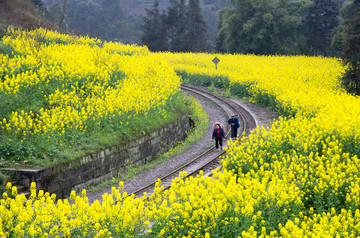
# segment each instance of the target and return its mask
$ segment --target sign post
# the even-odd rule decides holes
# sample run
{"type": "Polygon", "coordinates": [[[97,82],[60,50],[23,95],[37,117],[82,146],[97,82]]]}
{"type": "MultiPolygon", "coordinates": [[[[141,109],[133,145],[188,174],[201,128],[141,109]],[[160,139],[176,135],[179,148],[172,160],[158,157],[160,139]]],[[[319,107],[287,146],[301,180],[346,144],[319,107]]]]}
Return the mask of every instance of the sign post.
{"type": "Polygon", "coordinates": [[[221,61],[216,57],[211,61],[215,64],[216,69],[217,71],[217,64],[221,61]]]}

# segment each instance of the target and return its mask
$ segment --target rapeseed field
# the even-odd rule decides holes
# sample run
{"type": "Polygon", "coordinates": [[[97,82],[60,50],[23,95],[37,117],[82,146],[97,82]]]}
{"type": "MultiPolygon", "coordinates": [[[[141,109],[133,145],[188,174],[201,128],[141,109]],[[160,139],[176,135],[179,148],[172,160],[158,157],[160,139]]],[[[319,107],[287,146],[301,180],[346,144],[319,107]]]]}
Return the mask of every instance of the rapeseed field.
{"type": "MultiPolygon", "coordinates": [[[[127,49],[126,62],[145,58],[157,60],[151,71],[154,77],[166,75],[169,82],[155,80],[151,85],[145,85],[143,90],[153,87],[158,89],[157,94],[144,95],[140,90],[134,91],[128,102],[121,104],[121,109],[145,110],[146,105],[163,105],[160,100],[165,100],[175,93],[181,81],[174,72],[182,76],[185,82],[206,86],[214,85],[230,91],[234,95],[268,107],[284,115],[269,128],[256,128],[249,137],[230,144],[223,162],[223,171],[215,171],[213,177],[184,178],[185,172],[173,181],[174,185],[170,190],[162,191],[160,180],[149,199],[129,197],[122,190],[122,183],[109,194],[104,194],[102,205],[98,201],[89,205],[85,190],[80,194],[72,193],[70,199],[56,200],[55,196],[37,190],[33,183],[31,199],[27,200],[23,195],[17,195],[17,189],[8,184],[8,190],[0,201],[0,237],[72,237],[76,236],[105,237],[357,237],[360,232],[360,149],[360,130],[357,125],[360,118],[360,98],[347,94],[341,87],[340,78],[345,69],[340,60],[335,58],[296,56],[271,56],[237,55],[150,53],[144,48],[122,46],[127,49]],[[216,55],[220,60],[217,71],[211,61],[216,55]],[[169,84],[164,90],[160,89],[163,84],[169,84]]],[[[51,93],[51,103],[71,108],[81,102],[86,109],[84,115],[89,112],[109,118],[112,112],[102,100],[107,89],[104,85],[133,82],[125,79],[110,81],[117,75],[105,76],[105,71],[96,71],[99,75],[92,84],[94,101],[80,100],[63,90],[51,93]]],[[[31,129],[25,110],[18,114],[26,119],[15,121],[15,115],[2,122],[2,131],[14,131],[23,137],[25,133],[35,133],[36,126],[31,129]]],[[[22,83],[22,79],[2,80],[2,91],[16,95],[24,88],[42,79],[34,77],[22,83]]],[[[72,72],[84,75],[88,66],[84,65],[78,72],[75,67],[64,75],[61,84],[71,84],[74,91],[79,90],[79,95],[86,95],[88,89],[70,82],[78,82],[72,72]]],[[[70,39],[79,41],[72,51],[79,55],[88,47],[98,46],[99,42],[89,39],[70,39]]],[[[138,69],[123,69],[125,76],[133,78],[135,87],[137,76],[150,77],[151,73],[138,65],[138,69]]],[[[115,62],[117,58],[117,44],[109,43],[108,49],[104,62],[115,62]]],[[[36,134],[54,130],[61,136],[62,124],[53,129],[51,122],[38,129],[36,134]]],[[[83,119],[79,116],[68,130],[79,125],[81,134],[86,129],[84,124],[75,124],[83,119]]],[[[24,70],[11,61],[9,70],[24,70]]],[[[70,53],[68,48],[63,54],[70,53]]],[[[86,79],[82,85],[88,85],[86,79]]]]}
{"type": "Polygon", "coordinates": [[[36,157],[61,158],[67,151],[71,151],[75,148],[85,149],[88,144],[95,144],[92,149],[123,140],[128,140],[148,129],[165,123],[171,119],[176,111],[183,112],[184,104],[179,97],[180,78],[165,60],[159,59],[150,53],[146,47],[128,46],[110,42],[103,42],[85,37],[79,38],[73,36],[63,35],[42,29],[31,32],[12,31],[2,39],[2,47],[9,50],[8,54],[0,54],[0,99],[1,103],[0,122],[1,133],[0,158],[17,162],[26,160],[30,163],[42,163],[36,157]]]}

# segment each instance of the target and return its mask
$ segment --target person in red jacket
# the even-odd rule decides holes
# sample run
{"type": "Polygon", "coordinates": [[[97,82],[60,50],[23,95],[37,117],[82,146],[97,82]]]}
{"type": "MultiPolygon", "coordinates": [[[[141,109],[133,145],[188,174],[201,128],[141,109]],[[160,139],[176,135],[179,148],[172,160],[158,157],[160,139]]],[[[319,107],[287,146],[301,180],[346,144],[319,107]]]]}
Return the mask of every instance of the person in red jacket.
{"type": "Polygon", "coordinates": [[[218,149],[220,150],[218,151],[222,151],[222,144],[223,146],[222,142],[223,138],[225,138],[224,130],[223,129],[220,125],[220,123],[217,123],[215,126],[214,130],[213,131],[212,137],[213,141],[215,138],[215,143],[216,149],[218,149]],[[220,145],[220,149],[219,149],[219,145],[220,145]]]}

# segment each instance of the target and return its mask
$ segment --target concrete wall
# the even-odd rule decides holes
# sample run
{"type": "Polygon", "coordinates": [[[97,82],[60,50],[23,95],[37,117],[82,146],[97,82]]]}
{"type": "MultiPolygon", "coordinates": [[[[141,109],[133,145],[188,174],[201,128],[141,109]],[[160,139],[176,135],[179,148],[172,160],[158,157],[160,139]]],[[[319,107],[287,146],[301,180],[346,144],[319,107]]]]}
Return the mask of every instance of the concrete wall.
{"type": "Polygon", "coordinates": [[[42,169],[8,169],[16,174],[21,181],[29,187],[32,181],[37,183],[37,188],[57,195],[57,198],[62,198],[69,195],[72,190],[80,191],[84,188],[96,185],[105,180],[110,179],[125,170],[128,165],[138,166],[145,164],[153,159],[158,155],[168,151],[176,141],[184,140],[186,136],[186,132],[190,130],[189,119],[186,114],[172,123],[149,134],[144,135],[142,138],[99,151],[99,152],[85,156],[74,161],[61,164],[54,167],[42,169]]]}

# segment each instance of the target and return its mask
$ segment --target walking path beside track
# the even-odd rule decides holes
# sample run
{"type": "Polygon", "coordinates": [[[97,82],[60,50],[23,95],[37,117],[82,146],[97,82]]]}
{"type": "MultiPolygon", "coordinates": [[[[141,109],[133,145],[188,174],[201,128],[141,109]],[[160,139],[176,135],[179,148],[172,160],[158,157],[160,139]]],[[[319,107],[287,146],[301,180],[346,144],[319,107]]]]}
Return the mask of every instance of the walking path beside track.
{"type": "MultiPolygon", "coordinates": [[[[152,167],[137,174],[133,177],[124,181],[124,192],[130,194],[145,185],[157,180],[157,178],[161,177],[184,164],[201,153],[212,145],[211,136],[214,122],[219,122],[226,126],[228,118],[223,113],[219,107],[215,105],[207,99],[195,94],[192,94],[193,97],[197,98],[204,108],[204,109],[209,116],[210,120],[209,126],[206,133],[203,138],[193,145],[186,151],[181,154],[164,161],[152,167]]],[[[247,111],[251,113],[255,120],[257,125],[265,127],[270,126],[274,119],[278,118],[279,114],[273,112],[259,105],[236,99],[232,99],[232,101],[244,107],[247,111]]],[[[96,200],[102,201],[102,195],[105,193],[111,193],[111,187],[118,187],[118,183],[116,183],[100,190],[94,192],[90,191],[87,191],[87,196],[89,199],[89,203],[93,203],[96,200]]],[[[198,87],[203,89],[203,87],[198,87]]]]}

